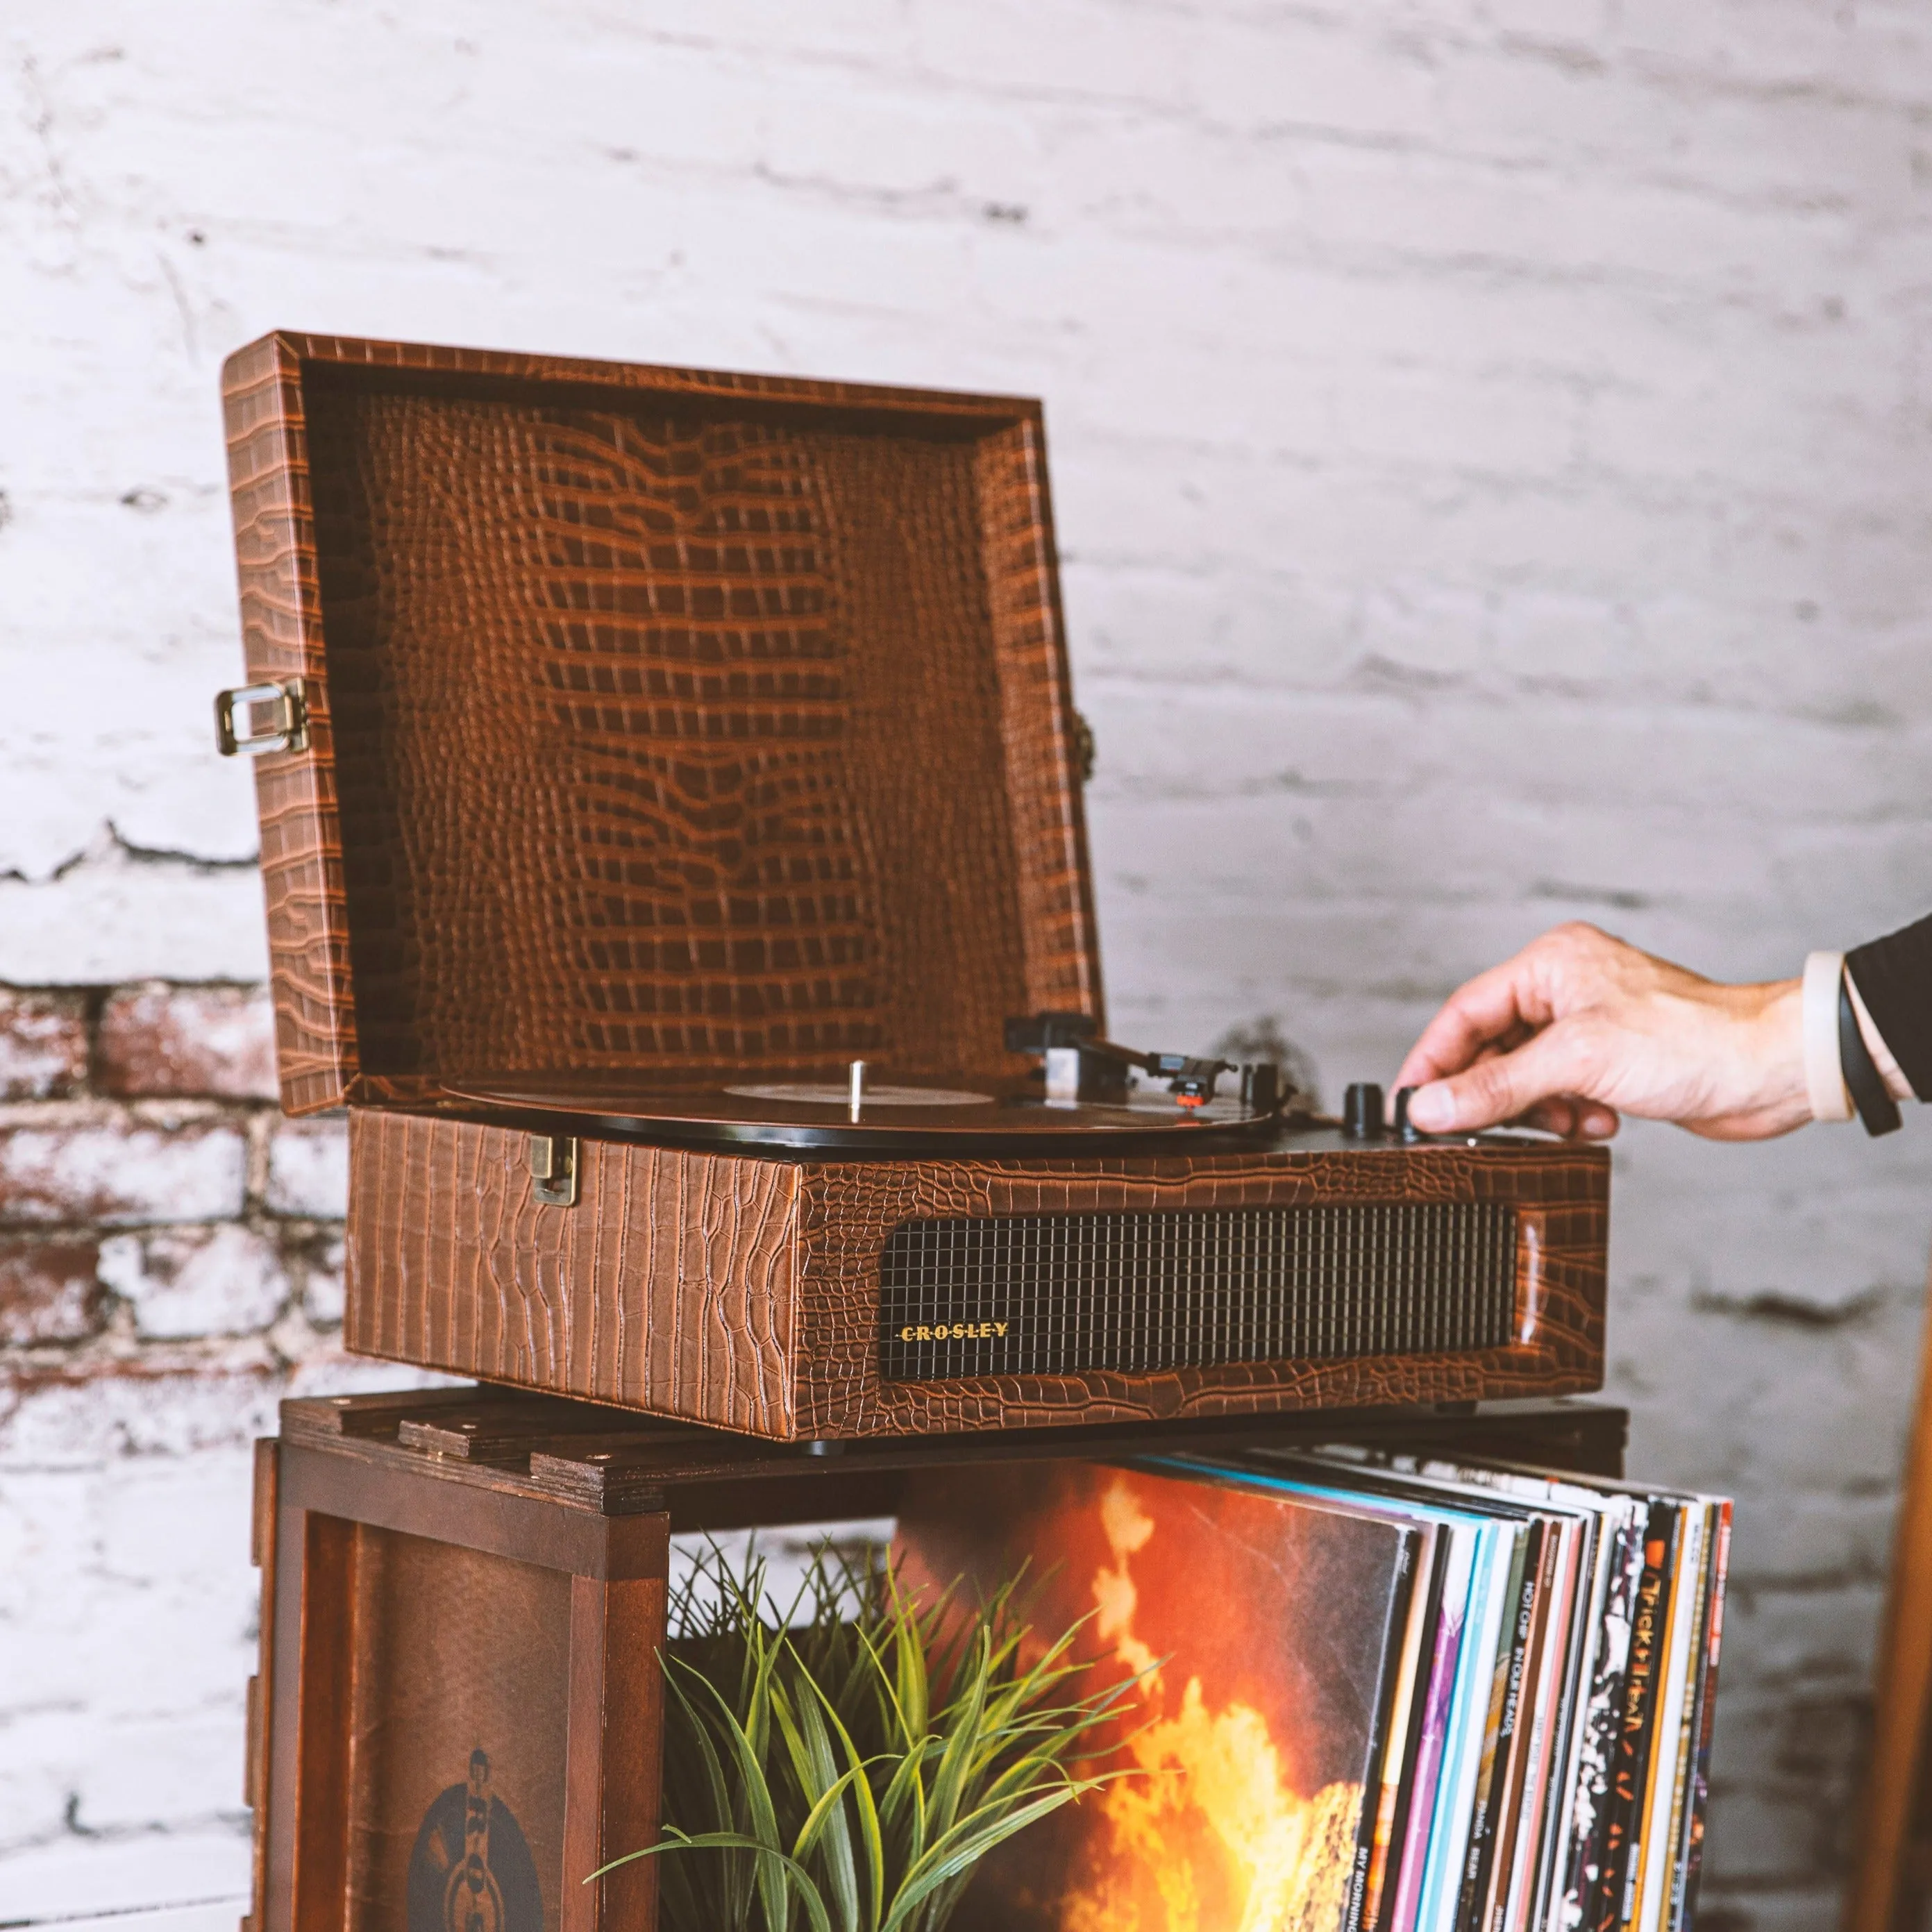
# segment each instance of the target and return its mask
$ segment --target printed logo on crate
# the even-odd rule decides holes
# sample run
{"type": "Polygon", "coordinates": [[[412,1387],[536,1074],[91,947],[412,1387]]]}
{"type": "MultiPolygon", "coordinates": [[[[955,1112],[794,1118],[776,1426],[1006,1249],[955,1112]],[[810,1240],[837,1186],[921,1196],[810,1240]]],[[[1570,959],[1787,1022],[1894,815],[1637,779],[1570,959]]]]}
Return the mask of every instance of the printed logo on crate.
{"type": "Polygon", "coordinates": [[[543,1915],[536,1867],[522,1830],[506,1804],[490,1792],[490,1760],[478,1749],[470,1756],[468,1783],[452,1785],[440,1793],[425,1812],[411,1856],[408,1881],[408,1932],[543,1932],[543,1915]]]}

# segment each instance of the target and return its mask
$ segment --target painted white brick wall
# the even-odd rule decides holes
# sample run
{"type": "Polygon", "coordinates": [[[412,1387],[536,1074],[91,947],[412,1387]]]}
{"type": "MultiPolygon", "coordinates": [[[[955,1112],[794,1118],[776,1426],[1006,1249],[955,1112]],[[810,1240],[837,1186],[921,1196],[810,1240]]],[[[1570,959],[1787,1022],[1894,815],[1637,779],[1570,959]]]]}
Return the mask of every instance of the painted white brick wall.
{"type": "MultiPolygon", "coordinates": [[[[1582,914],[1720,974],[1786,974],[1810,945],[1857,940],[1932,904],[1932,14],[1890,0],[1321,0],[1279,9],[1203,0],[552,0],[207,1],[190,8],[12,0],[0,32],[0,982],[258,980],[264,963],[248,774],[209,757],[207,699],[238,664],[215,382],[221,355],[272,326],[1041,394],[1046,400],[1077,683],[1101,748],[1090,805],[1110,987],[1120,1030],[1186,1045],[1270,1016],[1340,1084],[1386,1072],[1441,993],[1550,922],[1582,914]]],[[[1754,1151],[1635,1130],[1619,1156],[1612,1352],[1642,1468],[1741,1495],[1712,1890],[1742,1925],[1822,1924],[1838,1878],[1932,1221],[1924,1128],[1876,1147],[1823,1131],[1754,1151]]],[[[244,1453],[290,1350],[235,1342],[194,1357],[213,1372],[0,1398],[0,1919],[225,1894],[238,1886],[238,1712],[249,1620],[244,1453]]],[[[272,1295],[251,1261],[180,1235],[113,1250],[155,1333],[235,1326],[272,1295]]],[[[140,1125],[154,1144],[116,1192],[164,1186],[173,1219],[230,1214],[241,1152],[190,1106],[140,1125]]],[[[328,1142],[278,1150],[278,1211],[326,1216],[338,1185],[328,1142]]],[[[304,1290],[314,1320],[331,1318],[327,1263],[304,1290]]]]}

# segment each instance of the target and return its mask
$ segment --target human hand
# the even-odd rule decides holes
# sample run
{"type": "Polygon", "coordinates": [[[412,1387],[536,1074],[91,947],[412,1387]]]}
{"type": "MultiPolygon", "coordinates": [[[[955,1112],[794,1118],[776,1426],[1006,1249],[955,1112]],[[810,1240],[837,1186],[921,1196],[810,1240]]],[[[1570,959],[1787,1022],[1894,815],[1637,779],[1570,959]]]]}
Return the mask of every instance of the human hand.
{"type": "Polygon", "coordinates": [[[1643,952],[1586,923],[1571,922],[1546,932],[1511,959],[1469,981],[1452,995],[1409,1051],[1396,1082],[1413,1088],[1408,1118],[1423,1132],[1464,1132],[1509,1122],[1538,1128],[1573,1140],[1602,1140],[1616,1133],[1622,1114],[1671,1120],[1711,1139],[1750,1140],[1782,1135],[1812,1118],[1804,1072],[1800,980],[1736,986],[1718,984],[1643,952]]]}

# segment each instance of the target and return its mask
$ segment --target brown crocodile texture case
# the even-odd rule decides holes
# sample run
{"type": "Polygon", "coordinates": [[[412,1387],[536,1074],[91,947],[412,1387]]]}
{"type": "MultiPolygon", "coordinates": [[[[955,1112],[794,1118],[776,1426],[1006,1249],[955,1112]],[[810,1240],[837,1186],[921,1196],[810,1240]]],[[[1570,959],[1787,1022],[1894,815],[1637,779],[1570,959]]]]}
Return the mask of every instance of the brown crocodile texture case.
{"type": "Polygon", "coordinates": [[[454,1120],[358,1108],[352,1111],[346,1344],[357,1351],[781,1439],[826,1438],[1571,1394],[1602,1384],[1609,1159],[1601,1150],[1537,1146],[1475,1151],[1460,1144],[1047,1162],[996,1160],[792,1161],[584,1140],[575,1206],[548,1207],[532,1198],[525,1133],[454,1120]],[[1509,1345],[1478,1350],[1250,1364],[1159,1372],[885,1382],[878,1372],[879,1256],[893,1228],[913,1217],[1472,1199],[1511,1203],[1518,1214],[1516,1325],[1509,1345]]]}
{"type": "Polygon", "coordinates": [[[302,681],[308,745],[259,758],[258,784],[283,1102],[299,1114],[353,1098],[387,1105],[478,1069],[820,1066],[864,1056],[907,1072],[1022,1071],[1001,1056],[1003,1018],[1046,1008],[1100,1012],[1098,972],[1039,406],[1036,402],[274,334],[230,358],[224,386],[248,678],[302,681]]]}

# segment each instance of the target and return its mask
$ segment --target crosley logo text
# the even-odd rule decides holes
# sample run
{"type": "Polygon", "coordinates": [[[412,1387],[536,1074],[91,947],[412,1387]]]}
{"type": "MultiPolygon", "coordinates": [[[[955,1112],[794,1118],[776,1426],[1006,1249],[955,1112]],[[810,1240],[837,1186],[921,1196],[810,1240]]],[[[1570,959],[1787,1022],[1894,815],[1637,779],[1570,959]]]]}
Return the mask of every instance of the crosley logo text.
{"type": "Polygon", "coordinates": [[[1004,1336],[1008,1331],[1008,1323],[1000,1322],[944,1324],[904,1326],[898,1331],[901,1342],[936,1342],[952,1340],[980,1340],[1004,1336]]]}

